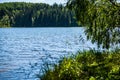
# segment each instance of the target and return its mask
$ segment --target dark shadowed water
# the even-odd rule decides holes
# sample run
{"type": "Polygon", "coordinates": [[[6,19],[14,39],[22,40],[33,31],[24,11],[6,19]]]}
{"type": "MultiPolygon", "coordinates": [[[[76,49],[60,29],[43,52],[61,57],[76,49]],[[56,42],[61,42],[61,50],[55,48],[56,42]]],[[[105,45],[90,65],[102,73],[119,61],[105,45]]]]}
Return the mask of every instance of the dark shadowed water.
{"type": "Polygon", "coordinates": [[[90,48],[88,47],[94,48],[95,46],[96,45],[92,45],[89,41],[86,41],[86,38],[84,34],[84,28],[0,28],[0,80],[37,80],[36,75],[37,74],[41,72],[41,66],[45,63],[43,62],[54,63],[58,61],[59,61],[60,57],[70,55],[68,54],[74,53],[79,50],[88,49],[90,48]]]}

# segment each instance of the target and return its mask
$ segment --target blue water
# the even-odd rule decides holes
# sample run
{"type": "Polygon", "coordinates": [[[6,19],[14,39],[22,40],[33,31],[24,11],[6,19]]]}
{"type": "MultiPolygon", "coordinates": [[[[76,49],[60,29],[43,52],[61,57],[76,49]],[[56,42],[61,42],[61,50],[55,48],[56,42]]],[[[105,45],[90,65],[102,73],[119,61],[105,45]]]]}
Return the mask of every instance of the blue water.
{"type": "Polygon", "coordinates": [[[36,80],[39,78],[36,78],[36,74],[41,73],[41,71],[45,62],[52,64],[52,63],[56,63],[61,57],[70,55],[71,54],[75,54],[78,50],[89,49],[89,47],[94,48],[95,48],[96,45],[91,44],[89,40],[88,42],[84,33],[84,28],[0,28],[0,80],[36,80]]]}

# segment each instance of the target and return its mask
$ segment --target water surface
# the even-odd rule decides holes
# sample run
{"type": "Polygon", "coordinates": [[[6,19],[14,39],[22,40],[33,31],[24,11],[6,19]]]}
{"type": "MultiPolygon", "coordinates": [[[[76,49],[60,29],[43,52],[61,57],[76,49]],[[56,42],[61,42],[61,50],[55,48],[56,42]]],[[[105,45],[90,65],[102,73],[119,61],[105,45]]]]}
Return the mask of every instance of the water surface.
{"type": "Polygon", "coordinates": [[[70,54],[74,53],[79,50],[88,49],[90,48],[88,47],[94,48],[95,46],[88,41],[87,42],[86,37],[84,34],[84,28],[0,28],[0,80],[37,80],[36,75],[37,74],[41,72],[41,66],[45,63],[43,62],[54,63],[58,61],[59,61],[60,57],[67,56],[70,54]]]}

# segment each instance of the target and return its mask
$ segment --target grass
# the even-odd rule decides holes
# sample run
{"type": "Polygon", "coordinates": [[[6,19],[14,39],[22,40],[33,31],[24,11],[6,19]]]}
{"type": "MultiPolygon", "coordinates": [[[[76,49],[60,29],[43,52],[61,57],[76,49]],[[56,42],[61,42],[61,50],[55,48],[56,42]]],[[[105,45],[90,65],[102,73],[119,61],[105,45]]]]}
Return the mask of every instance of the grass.
{"type": "Polygon", "coordinates": [[[48,67],[44,69],[44,71],[43,75],[39,76],[40,80],[120,80],[120,49],[116,49],[115,51],[107,52],[103,51],[105,52],[96,51],[94,50],[79,52],[78,51],[76,55],[73,55],[67,58],[63,58],[63,59],[59,61],[59,64],[55,64],[53,68],[48,67]]]}

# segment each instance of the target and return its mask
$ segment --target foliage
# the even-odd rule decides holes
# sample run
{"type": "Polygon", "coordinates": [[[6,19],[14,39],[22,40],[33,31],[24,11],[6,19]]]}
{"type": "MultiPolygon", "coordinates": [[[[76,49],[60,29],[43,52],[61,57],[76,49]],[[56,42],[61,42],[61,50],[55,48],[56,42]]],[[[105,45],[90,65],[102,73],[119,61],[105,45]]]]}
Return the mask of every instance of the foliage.
{"type": "Polygon", "coordinates": [[[116,0],[68,0],[68,1],[67,5],[69,9],[73,10],[75,12],[78,23],[82,25],[82,26],[86,26],[86,30],[87,38],[91,40],[93,43],[97,42],[98,46],[99,48],[101,44],[103,48],[107,48],[107,49],[116,44],[120,43],[120,28],[119,30],[120,24],[120,4],[116,2],[118,1],[116,0]]]}
{"type": "Polygon", "coordinates": [[[60,4],[61,5],[56,4],[50,5],[42,3],[31,3],[17,2],[13,2],[11,3],[0,3],[0,26],[5,27],[11,26],[12,27],[49,27],[49,26],[55,27],[74,26],[78,26],[75,19],[73,17],[74,13],[66,8],[66,7],[60,4]]]}
{"type": "Polygon", "coordinates": [[[60,64],[55,65],[54,68],[50,69],[51,68],[47,68],[46,72],[41,76],[39,76],[41,80],[120,80],[120,75],[119,77],[120,73],[120,49],[114,51],[108,52],[103,51],[103,52],[91,50],[89,51],[79,52],[75,55],[73,55],[67,58],[63,58],[59,63],[60,64]]]}

